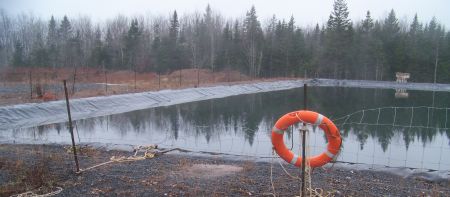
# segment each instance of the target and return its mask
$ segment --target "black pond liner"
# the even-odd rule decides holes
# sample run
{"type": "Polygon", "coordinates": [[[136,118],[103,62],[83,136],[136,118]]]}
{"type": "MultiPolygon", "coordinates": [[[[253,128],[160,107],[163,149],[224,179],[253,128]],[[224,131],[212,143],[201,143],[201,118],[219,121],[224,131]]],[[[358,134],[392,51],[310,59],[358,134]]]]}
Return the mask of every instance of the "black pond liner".
{"type": "MultiPolygon", "coordinates": [[[[415,90],[444,91],[450,91],[450,84],[412,83],[401,83],[381,81],[345,80],[321,79],[310,79],[308,80],[290,80],[271,82],[262,82],[250,84],[243,84],[226,86],[225,85],[210,87],[192,88],[176,90],[167,90],[107,96],[84,98],[71,100],[71,105],[72,119],[76,120],[121,113],[149,108],[179,104],[184,103],[245,94],[250,94],[291,89],[302,87],[304,83],[314,86],[329,87],[352,87],[371,88],[394,89],[399,88],[415,90]]],[[[66,108],[64,100],[50,102],[22,104],[9,106],[0,107],[0,130],[5,129],[11,129],[24,128],[67,121],[66,108]]]]}

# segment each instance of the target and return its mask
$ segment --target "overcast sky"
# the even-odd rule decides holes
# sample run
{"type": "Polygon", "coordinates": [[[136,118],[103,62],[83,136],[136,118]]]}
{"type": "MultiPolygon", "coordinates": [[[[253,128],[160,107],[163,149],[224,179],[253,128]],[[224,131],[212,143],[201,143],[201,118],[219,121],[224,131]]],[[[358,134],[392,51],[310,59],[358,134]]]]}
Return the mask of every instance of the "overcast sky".
{"type": "MultiPolygon", "coordinates": [[[[255,5],[257,13],[260,19],[264,21],[269,18],[274,14],[279,18],[284,18],[288,19],[292,14],[295,18],[296,24],[302,26],[326,22],[332,9],[333,0],[0,0],[0,7],[4,9],[7,13],[14,15],[23,12],[32,13],[45,19],[49,18],[52,14],[59,18],[66,14],[70,17],[76,17],[80,15],[86,15],[91,17],[96,21],[112,18],[118,14],[130,16],[151,14],[156,15],[162,14],[167,15],[176,9],[179,14],[190,13],[194,11],[199,11],[203,12],[208,2],[214,11],[218,11],[226,17],[239,17],[244,16],[246,11],[253,5],[255,5]]],[[[351,20],[358,20],[363,19],[367,10],[371,11],[373,17],[377,19],[386,16],[390,9],[395,9],[398,19],[410,21],[416,12],[421,22],[428,22],[434,15],[447,29],[450,25],[450,0],[347,0],[351,20]]]]}

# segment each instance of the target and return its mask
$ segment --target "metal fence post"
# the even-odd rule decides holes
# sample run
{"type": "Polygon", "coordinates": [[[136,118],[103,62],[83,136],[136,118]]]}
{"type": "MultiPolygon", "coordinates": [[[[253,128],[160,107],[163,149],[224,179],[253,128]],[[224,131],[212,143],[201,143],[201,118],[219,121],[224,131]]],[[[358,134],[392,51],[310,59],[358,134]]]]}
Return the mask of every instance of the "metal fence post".
{"type": "Polygon", "coordinates": [[[197,83],[196,87],[199,87],[200,81],[200,77],[199,68],[197,68],[197,83]]]}
{"type": "Polygon", "coordinates": [[[104,70],[105,80],[105,94],[109,93],[108,92],[108,85],[107,76],[107,72],[108,71],[104,70]]]}
{"type": "Polygon", "coordinates": [[[179,87],[181,87],[182,81],[182,71],[180,68],[179,73],[179,87]]]}
{"type": "MultiPolygon", "coordinates": [[[[306,136],[306,130],[304,129],[302,129],[302,167],[301,172],[302,170],[301,183],[301,196],[304,197],[305,195],[305,183],[306,159],[308,159],[304,156],[306,155],[305,151],[306,147],[305,148],[306,136]]],[[[307,85],[305,82],[304,87],[304,110],[308,109],[307,108],[307,85]]],[[[303,124],[304,128],[306,125],[304,122],[303,124]]]]}
{"type": "Polygon", "coordinates": [[[158,71],[158,90],[160,90],[161,86],[161,75],[158,71]]]}
{"type": "Polygon", "coordinates": [[[30,92],[30,99],[32,99],[33,92],[32,81],[32,74],[30,70],[29,73],[29,78],[30,92]]]}
{"type": "Polygon", "coordinates": [[[79,169],[79,165],[77,155],[75,143],[73,131],[72,121],[71,117],[69,101],[68,97],[68,93],[66,84],[66,80],[63,80],[64,86],[65,95],[66,101],[67,110],[69,123],[69,130],[71,134],[72,147],[74,155],[74,159],[75,159],[77,174],[80,170],[79,169]]]}

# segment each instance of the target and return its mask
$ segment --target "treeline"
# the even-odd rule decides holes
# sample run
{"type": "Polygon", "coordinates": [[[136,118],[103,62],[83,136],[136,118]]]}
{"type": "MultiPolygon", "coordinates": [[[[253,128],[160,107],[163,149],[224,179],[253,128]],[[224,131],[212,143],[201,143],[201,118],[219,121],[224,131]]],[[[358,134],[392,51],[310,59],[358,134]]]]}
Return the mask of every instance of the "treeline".
{"type": "Polygon", "coordinates": [[[345,0],[335,0],[333,9],[326,24],[318,24],[314,27],[297,27],[293,16],[289,20],[279,19],[274,16],[262,25],[253,6],[243,19],[226,19],[219,13],[212,11],[209,5],[203,13],[193,13],[179,17],[176,11],[169,17],[146,17],[142,16],[131,18],[120,15],[105,22],[95,24],[87,17],[54,19],[53,15],[48,22],[30,15],[24,14],[12,18],[4,10],[0,11],[0,67],[90,67],[102,69],[130,69],[138,72],[149,71],[164,73],[186,68],[207,68],[215,71],[227,69],[237,70],[253,77],[322,77],[343,79],[394,80],[395,72],[411,72],[411,81],[422,82],[434,82],[435,72],[439,83],[450,83],[450,33],[434,18],[427,23],[420,22],[417,14],[410,23],[399,21],[393,9],[385,19],[374,20],[369,11],[362,21],[352,21],[348,18],[349,14],[345,0]]]}

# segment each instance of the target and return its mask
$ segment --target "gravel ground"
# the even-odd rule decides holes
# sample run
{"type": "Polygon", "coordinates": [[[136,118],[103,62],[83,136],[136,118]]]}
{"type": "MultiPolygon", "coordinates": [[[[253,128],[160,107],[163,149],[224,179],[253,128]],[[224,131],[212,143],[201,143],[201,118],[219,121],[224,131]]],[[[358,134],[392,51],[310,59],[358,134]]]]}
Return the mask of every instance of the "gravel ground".
{"type": "MultiPolygon", "coordinates": [[[[169,154],[161,154],[154,158],[137,161],[108,164],[76,175],[74,169],[73,155],[69,153],[60,145],[8,145],[2,144],[0,148],[0,196],[7,196],[38,188],[47,192],[58,187],[64,188],[58,196],[270,196],[274,194],[278,196],[294,196],[299,194],[299,181],[287,176],[278,163],[274,162],[272,175],[274,192],[270,180],[271,163],[251,160],[233,159],[218,155],[200,156],[175,151],[169,154]]],[[[364,170],[354,170],[335,167],[327,170],[321,168],[315,169],[312,173],[312,188],[322,188],[325,195],[329,193],[335,196],[450,196],[450,180],[432,182],[414,178],[405,178],[389,173],[364,170]]],[[[133,152],[119,151],[109,151],[102,149],[82,148],[79,158],[81,168],[86,168],[109,160],[110,156],[131,156],[133,152]]],[[[299,175],[299,170],[294,167],[285,165],[288,172],[295,176],[299,175]]]]}

